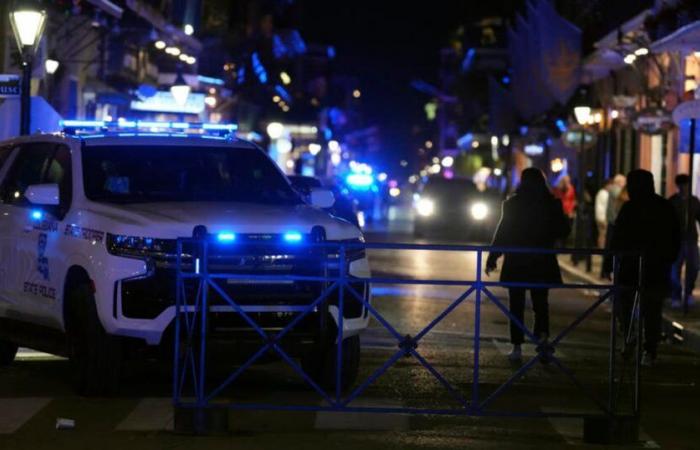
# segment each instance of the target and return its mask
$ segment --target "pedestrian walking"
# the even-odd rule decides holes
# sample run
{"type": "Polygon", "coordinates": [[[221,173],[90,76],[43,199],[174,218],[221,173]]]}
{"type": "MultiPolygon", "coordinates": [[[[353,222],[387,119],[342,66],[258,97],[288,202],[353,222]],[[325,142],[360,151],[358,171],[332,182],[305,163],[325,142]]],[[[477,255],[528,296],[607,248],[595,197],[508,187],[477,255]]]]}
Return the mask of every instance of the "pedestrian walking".
{"type": "MultiPolygon", "coordinates": [[[[548,188],[544,174],[539,169],[529,168],[522,173],[520,186],[512,197],[503,202],[501,218],[493,239],[493,247],[516,247],[549,249],[554,248],[556,240],[565,238],[570,233],[570,225],[563,211],[561,202],[552,195],[548,188]]],[[[529,253],[505,253],[500,278],[502,282],[516,282],[538,284],[557,284],[562,282],[559,265],[555,254],[529,253]]],[[[539,340],[541,345],[545,345],[549,335],[548,288],[529,288],[534,312],[534,334],[539,340]]],[[[527,287],[509,288],[510,314],[524,325],[524,310],[527,287]]],[[[512,318],[510,324],[510,335],[513,348],[509,356],[512,361],[519,361],[522,355],[521,346],[524,341],[523,331],[512,318]]],[[[496,252],[491,252],[488,257],[486,267],[487,276],[496,268],[498,259],[503,254],[496,252]]]]}
{"type": "MultiPolygon", "coordinates": [[[[663,302],[669,291],[669,274],[673,263],[676,259],[680,248],[680,228],[672,203],[655,193],[653,175],[647,171],[639,169],[630,172],[627,177],[627,188],[630,199],[622,207],[616,221],[610,247],[612,251],[633,252],[641,252],[642,260],[641,280],[639,279],[640,271],[638,258],[631,255],[620,256],[619,275],[619,283],[623,286],[641,286],[640,297],[644,334],[644,353],[642,364],[649,367],[656,361],[658,344],[661,332],[663,302]]],[[[635,293],[631,288],[621,291],[619,306],[626,337],[634,307],[635,293]]],[[[606,270],[608,277],[613,267],[608,266],[606,270]]]]}
{"type": "Polygon", "coordinates": [[[608,179],[602,188],[600,188],[595,197],[595,219],[597,227],[597,248],[605,248],[607,228],[607,216],[608,204],[611,198],[611,189],[614,185],[614,179],[608,179]]]}
{"type": "Polygon", "coordinates": [[[673,308],[679,308],[684,305],[691,306],[694,302],[692,294],[698,274],[698,268],[700,257],[698,249],[698,236],[697,225],[700,221],[700,201],[696,196],[692,196],[690,192],[690,177],[685,174],[679,174],[674,180],[679,191],[669,199],[674,207],[680,228],[681,240],[681,248],[672,269],[672,291],[671,295],[673,308]],[[685,263],[685,283],[683,283],[682,270],[685,263]]]}
{"type": "Polygon", "coordinates": [[[568,219],[572,222],[575,214],[577,203],[576,192],[569,176],[567,175],[561,177],[557,186],[553,191],[554,196],[561,201],[564,213],[568,219]]]}

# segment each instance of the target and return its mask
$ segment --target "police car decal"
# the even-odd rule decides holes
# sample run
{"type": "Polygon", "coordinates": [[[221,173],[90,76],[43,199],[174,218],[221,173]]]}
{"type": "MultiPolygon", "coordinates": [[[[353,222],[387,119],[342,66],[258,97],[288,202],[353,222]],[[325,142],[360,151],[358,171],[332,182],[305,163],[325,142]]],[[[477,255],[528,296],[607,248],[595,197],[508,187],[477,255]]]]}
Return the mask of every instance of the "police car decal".
{"type": "Polygon", "coordinates": [[[102,231],[81,227],[75,225],[67,224],[65,230],[64,235],[95,242],[103,242],[105,233],[102,231]]]}

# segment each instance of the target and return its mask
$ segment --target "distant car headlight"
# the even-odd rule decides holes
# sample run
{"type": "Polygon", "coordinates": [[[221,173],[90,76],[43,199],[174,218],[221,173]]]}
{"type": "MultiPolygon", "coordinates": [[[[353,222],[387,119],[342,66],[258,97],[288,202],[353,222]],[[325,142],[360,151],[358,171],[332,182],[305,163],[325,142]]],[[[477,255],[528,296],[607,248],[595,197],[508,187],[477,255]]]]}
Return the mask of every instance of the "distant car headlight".
{"type": "Polygon", "coordinates": [[[472,205],[470,209],[471,216],[474,220],[481,221],[487,217],[489,213],[489,209],[487,205],[483,202],[477,202],[472,205]]]}
{"type": "Polygon", "coordinates": [[[432,200],[423,198],[424,199],[420,199],[416,205],[416,209],[419,215],[426,217],[433,215],[435,211],[435,205],[432,200]]]}

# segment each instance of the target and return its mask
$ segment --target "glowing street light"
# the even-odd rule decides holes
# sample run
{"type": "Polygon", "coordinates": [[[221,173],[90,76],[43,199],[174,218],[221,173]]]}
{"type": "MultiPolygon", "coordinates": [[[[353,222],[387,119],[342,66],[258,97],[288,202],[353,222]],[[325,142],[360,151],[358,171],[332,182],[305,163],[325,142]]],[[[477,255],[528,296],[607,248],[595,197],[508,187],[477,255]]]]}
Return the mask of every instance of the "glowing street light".
{"type": "Polygon", "coordinates": [[[163,40],[159,40],[155,42],[154,45],[156,49],[161,50],[165,49],[167,45],[163,40]]]}
{"type": "Polygon", "coordinates": [[[58,69],[60,65],[59,61],[51,58],[47,58],[45,61],[45,69],[48,74],[51,75],[55,74],[55,73],[58,69]]]}
{"type": "Polygon", "coordinates": [[[191,87],[187,83],[183,76],[181,71],[178,71],[178,73],[174,83],[171,87],[170,91],[175,101],[178,105],[182,106],[186,104],[191,91],[191,87]]]}
{"type": "Polygon", "coordinates": [[[291,79],[290,75],[286,72],[282,71],[280,74],[280,78],[282,81],[284,85],[288,85],[291,83],[291,79]]]}
{"type": "Polygon", "coordinates": [[[185,34],[188,35],[188,36],[193,34],[194,33],[194,29],[192,25],[190,24],[185,24],[183,28],[185,34]]]}
{"type": "Polygon", "coordinates": [[[284,125],[278,122],[273,122],[269,123],[266,129],[267,132],[269,137],[274,140],[281,138],[284,133],[284,125]]]}

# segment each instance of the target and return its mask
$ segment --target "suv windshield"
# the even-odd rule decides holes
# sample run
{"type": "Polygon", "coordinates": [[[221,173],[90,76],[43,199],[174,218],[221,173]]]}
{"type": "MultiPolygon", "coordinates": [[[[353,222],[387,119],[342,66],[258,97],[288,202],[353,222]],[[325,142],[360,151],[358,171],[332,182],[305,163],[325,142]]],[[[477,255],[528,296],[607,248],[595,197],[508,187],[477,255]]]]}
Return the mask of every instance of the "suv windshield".
{"type": "Polygon", "coordinates": [[[260,150],[248,148],[238,148],[183,146],[131,146],[89,146],[83,149],[83,178],[87,198],[94,201],[118,203],[176,202],[197,201],[214,201],[277,204],[301,204],[301,199],[274,165],[260,150]]]}
{"type": "Polygon", "coordinates": [[[431,178],[427,183],[423,191],[425,195],[435,197],[454,198],[454,196],[462,197],[472,195],[477,192],[476,186],[472,181],[459,179],[450,180],[437,178],[431,178]]]}

